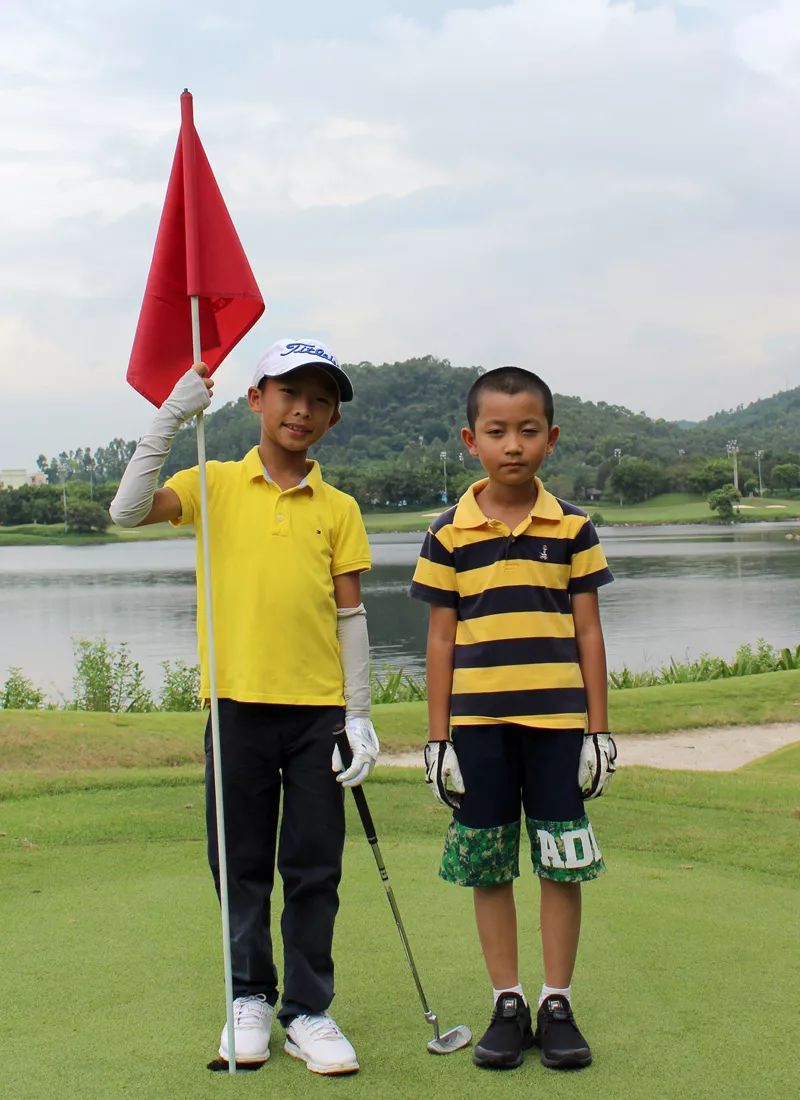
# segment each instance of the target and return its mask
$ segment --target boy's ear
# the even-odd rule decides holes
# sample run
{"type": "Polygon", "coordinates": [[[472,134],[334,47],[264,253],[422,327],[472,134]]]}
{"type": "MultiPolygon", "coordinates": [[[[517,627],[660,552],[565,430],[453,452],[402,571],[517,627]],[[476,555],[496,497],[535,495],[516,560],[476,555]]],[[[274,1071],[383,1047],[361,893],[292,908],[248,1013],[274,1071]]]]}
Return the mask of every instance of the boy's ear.
{"type": "Polygon", "coordinates": [[[261,412],[261,403],[262,393],[257,387],[249,387],[247,393],[247,401],[249,406],[252,411],[257,412],[261,412]]]}
{"type": "Polygon", "coordinates": [[[460,434],[462,440],[470,453],[473,457],[477,457],[478,453],[476,443],[475,436],[472,430],[468,427],[463,427],[460,434]]]}
{"type": "Polygon", "coordinates": [[[329,425],[329,429],[336,425],[341,419],[341,412],[339,406],[337,405],[331,417],[329,425]]]}
{"type": "Polygon", "coordinates": [[[553,425],[549,431],[547,447],[546,448],[546,454],[552,454],[556,444],[560,435],[560,429],[557,425],[553,425]]]}

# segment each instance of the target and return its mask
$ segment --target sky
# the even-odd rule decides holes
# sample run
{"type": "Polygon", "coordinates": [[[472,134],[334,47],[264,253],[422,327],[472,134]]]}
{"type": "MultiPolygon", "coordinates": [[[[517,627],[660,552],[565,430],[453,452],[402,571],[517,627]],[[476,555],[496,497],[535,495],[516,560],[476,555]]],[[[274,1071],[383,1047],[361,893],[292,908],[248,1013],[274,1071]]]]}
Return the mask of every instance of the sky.
{"type": "Polygon", "coordinates": [[[194,95],[195,123],[268,306],[264,317],[218,370],[215,404],[241,396],[260,353],[277,338],[317,338],[329,343],[342,362],[386,362],[432,353],[459,366],[518,363],[539,371],[557,392],[619,404],[655,417],[692,420],[800,385],[800,0],[519,0],[502,3],[479,0],[237,0],[237,4],[152,0],[4,0],[0,5],[0,465],[35,468],[36,456],[141,435],[153,410],[124,380],[179,125],[179,93],[187,86],[194,95]]]}

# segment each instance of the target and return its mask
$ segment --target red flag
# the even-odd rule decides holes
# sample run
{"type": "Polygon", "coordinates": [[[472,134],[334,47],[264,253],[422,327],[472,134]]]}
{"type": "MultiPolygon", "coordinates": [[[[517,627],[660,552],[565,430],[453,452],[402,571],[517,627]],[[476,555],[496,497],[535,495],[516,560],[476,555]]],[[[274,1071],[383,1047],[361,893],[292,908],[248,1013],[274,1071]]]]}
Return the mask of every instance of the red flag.
{"type": "Polygon", "coordinates": [[[263,313],[264,302],[193,124],[191,95],[186,90],[181,97],[182,123],[127,374],[127,381],[146,398],[160,407],[175,383],[192,364],[191,295],[199,296],[202,357],[211,374],[263,313]]]}

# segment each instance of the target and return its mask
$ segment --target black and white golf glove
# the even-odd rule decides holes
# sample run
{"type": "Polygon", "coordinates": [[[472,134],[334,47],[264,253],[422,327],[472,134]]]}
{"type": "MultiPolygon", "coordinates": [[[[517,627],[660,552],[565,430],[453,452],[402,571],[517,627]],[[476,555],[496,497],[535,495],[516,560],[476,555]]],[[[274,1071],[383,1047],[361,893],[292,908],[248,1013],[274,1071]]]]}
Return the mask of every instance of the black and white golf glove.
{"type": "Polygon", "coordinates": [[[454,746],[450,740],[437,740],[427,742],[424,751],[424,759],[426,774],[426,783],[430,784],[434,795],[439,802],[453,809],[459,809],[461,802],[461,796],[466,792],[454,746]]]}
{"type": "Polygon", "coordinates": [[[583,800],[600,797],[606,790],[616,769],[617,748],[613,736],[609,733],[585,734],[580,757],[578,773],[578,783],[583,800]]]}

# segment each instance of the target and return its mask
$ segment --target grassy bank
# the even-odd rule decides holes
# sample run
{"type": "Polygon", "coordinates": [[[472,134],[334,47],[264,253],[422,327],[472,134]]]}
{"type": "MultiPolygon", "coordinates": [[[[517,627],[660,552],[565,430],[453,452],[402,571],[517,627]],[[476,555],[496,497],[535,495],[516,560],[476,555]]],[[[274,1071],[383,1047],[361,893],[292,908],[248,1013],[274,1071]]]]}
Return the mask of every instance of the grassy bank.
{"type": "MultiPolygon", "coordinates": [[[[334,1082],[314,1077],[281,1051],[280,1028],[273,1030],[272,1059],[262,1071],[229,1081],[204,1069],[215,1051],[224,1014],[218,913],[205,862],[202,788],[178,769],[128,769],[124,786],[53,794],[46,780],[25,799],[0,799],[0,998],[7,1009],[0,1017],[4,1094],[17,1100],[40,1100],[56,1091],[63,1100],[98,1100],[126,1096],[164,1098],[279,1095],[291,1099],[337,1094],[353,1098],[553,1096],[581,1100],[603,1096],[623,1100],[768,1096],[788,1100],[797,1090],[791,1052],[797,1047],[800,989],[794,926],[800,869],[796,812],[800,749],[788,749],[735,773],[720,775],[622,770],[609,797],[592,806],[594,824],[610,873],[585,891],[583,940],[575,981],[578,1018],[594,1048],[595,1064],[578,1075],[545,1071],[533,1052],[513,1074],[489,1074],[473,1068],[468,1051],[433,1059],[424,1048],[429,1035],[374,864],[348,797],[349,830],[336,939],[337,991],[333,1012],[356,1044],[363,1072],[334,1082]]],[[[429,998],[446,1028],[462,1021],[479,1035],[487,1021],[488,987],[473,928],[470,893],[444,885],[435,875],[447,816],[414,773],[393,771],[372,779],[367,789],[389,871],[429,998]]],[[[524,852],[518,898],[523,983],[530,992],[541,982],[535,889],[524,852]]],[[[60,768],[88,763],[79,744],[73,762],[63,750],[60,768]]],[[[155,724],[149,734],[156,740],[168,730],[155,724]]],[[[107,757],[118,772],[124,760],[107,757]]]]}
{"type": "MultiPolygon", "coordinates": [[[[109,714],[86,712],[0,711],[0,795],[26,794],[44,784],[55,791],[74,786],[113,786],[151,768],[153,783],[196,782],[202,765],[202,735],[206,719],[202,713],[109,714]]],[[[621,733],[657,733],[692,728],[800,720],[800,670],[751,677],[613,691],[610,696],[612,730],[621,733]]],[[[375,706],[373,713],[384,751],[395,752],[419,749],[426,742],[426,703],[398,703],[375,706]]]]}
{"type": "MultiPolygon", "coordinates": [[[[704,497],[675,493],[659,496],[641,504],[621,506],[613,501],[599,501],[582,505],[590,514],[600,513],[606,525],[646,525],[716,523],[720,522],[710,510],[704,497]]],[[[130,531],[111,528],[103,534],[81,535],[64,533],[62,524],[36,525],[29,524],[16,527],[0,527],[0,545],[80,545],[193,537],[192,530],[174,528],[167,524],[154,525],[130,531]]],[[[379,513],[364,513],[364,520],[368,533],[422,532],[427,528],[436,509],[421,511],[402,511],[379,513]]],[[[748,498],[742,502],[739,517],[742,522],[800,518],[800,499],[789,500],[748,498]]]]}
{"type": "Polygon", "coordinates": [[[165,523],[129,530],[111,527],[104,533],[80,534],[64,532],[63,524],[29,524],[12,527],[0,527],[0,546],[23,545],[33,546],[42,545],[59,545],[74,546],[104,544],[121,542],[158,540],[193,537],[193,530],[175,527],[165,523]]]}
{"type": "MultiPolygon", "coordinates": [[[[671,493],[657,496],[645,502],[634,505],[624,505],[608,500],[601,500],[585,506],[590,513],[600,512],[606,524],[662,524],[685,523],[720,523],[718,517],[712,513],[704,496],[681,493],[671,493]]],[[[738,508],[738,519],[743,522],[800,518],[800,499],[748,498],[742,500],[738,508]]]]}
{"type": "MultiPolygon", "coordinates": [[[[599,501],[582,505],[590,514],[600,513],[606,525],[646,525],[716,523],[720,522],[710,510],[705,497],[675,493],[661,495],[641,504],[621,506],[613,501],[599,501]]],[[[81,545],[193,537],[192,530],[174,528],[166,523],[128,531],[111,527],[105,533],[87,535],[65,534],[61,524],[43,525],[28,524],[15,527],[0,527],[0,545],[81,545]]],[[[403,511],[379,513],[364,513],[364,520],[368,533],[424,532],[437,510],[428,509],[423,511],[403,511]]],[[[738,517],[742,522],[800,518],[800,499],[789,500],[748,498],[742,502],[738,517]]]]}

